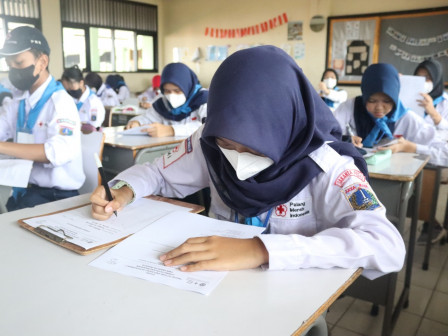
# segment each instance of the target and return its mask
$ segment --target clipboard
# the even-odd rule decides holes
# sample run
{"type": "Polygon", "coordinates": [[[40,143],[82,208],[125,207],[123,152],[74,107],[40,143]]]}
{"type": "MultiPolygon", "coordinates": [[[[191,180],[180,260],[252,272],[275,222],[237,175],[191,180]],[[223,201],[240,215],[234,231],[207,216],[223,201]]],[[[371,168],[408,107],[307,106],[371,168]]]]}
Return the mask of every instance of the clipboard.
{"type": "MultiPolygon", "coordinates": [[[[18,220],[19,226],[55,244],[70,250],[81,255],[87,255],[116,245],[125,239],[132,235],[132,234],[110,242],[87,249],[72,243],[67,240],[69,237],[63,231],[62,234],[67,238],[63,238],[55,234],[56,232],[64,230],[51,231],[53,230],[51,228],[43,226],[35,227],[31,226],[24,222],[26,219],[41,217],[64,212],[83,207],[91,203],[88,203],[66,209],[36,216],[29,217],[18,220]]],[[[189,208],[191,213],[200,213],[206,209],[202,206],[159,196],[152,195],[145,198],[157,201],[165,202],[184,207],[189,208]]]]}

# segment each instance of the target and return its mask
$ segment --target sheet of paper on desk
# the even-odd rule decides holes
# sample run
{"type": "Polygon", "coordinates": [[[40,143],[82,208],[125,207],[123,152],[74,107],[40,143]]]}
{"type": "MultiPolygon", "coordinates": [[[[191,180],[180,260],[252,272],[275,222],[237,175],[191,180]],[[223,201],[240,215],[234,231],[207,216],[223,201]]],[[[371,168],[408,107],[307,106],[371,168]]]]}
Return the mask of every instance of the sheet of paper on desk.
{"type": "Polygon", "coordinates": [[[91,215],[91,205],[86,206],[46,216],[32,218],[24,221],[30,226],[37,227],[43,225],[52,229],[50,232],[60,237],[64,237],[63,233],[56,230],[63,230],[65,234],[71,237],[68,241],[83,248],[88,249],[118,240],[136,232],[172,211],[183,211],[187,212],[191,209],[168,203],[142,198],[129,205],[119,212],[117,217],[111,216],[108,220],[104,221],[94,220],[91,215]]]}
{"type": "Polygon", "coordinates": [[[90,265],[103,269],[139,278],[153,282],[165,284],[177,288],[196,292],[207,295],[214,289],[228,272],[203,271],[195,272],[182,272],[175,267],[168,267],[163,265],[159,258],[163,254],[185,242],[188,238],[215,235],[239,238],[251,238],[262,232],[264,228],[217,220],[204,216],[179,212],[173,212],[156,221],[142,230],[118,244],[90,263],[90,265]]]}
{"type": "Polygon", "coordinates": [[[424,108],[418,105],[417,99],[422,99],[421,93],[424,92],[424,88],[425,78],[421,76],[400,75],[400,89],[399,98],[402,102],[405,107],[410,109],[418,114],[422,117],[424,117],[424,108]]]}
{"type": "Polygon", "coordinates": [[[148,126],[150,125],[145,125],[137,127],[136,127],[121,131],[116,134],[125,135],[139,135],[148,136],[148,133],[144,132],[141,131],[150,127],[148,126]]]}
{"type": "Polygon", "coordinates": [[[0,156],[0,185],[15,187],[27,187],[29,179],[33,164],[33,161],[20,159],[11,158],[4,156],[0,156]]]}

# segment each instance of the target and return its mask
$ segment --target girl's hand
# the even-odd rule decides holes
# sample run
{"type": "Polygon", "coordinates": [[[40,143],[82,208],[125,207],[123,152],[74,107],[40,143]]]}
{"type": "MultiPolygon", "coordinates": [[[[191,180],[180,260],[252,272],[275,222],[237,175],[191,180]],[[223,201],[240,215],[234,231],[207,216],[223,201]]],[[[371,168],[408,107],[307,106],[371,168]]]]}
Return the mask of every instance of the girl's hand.
{"type": "Polygon", "coordinates": [[[112,215],[114,211],[119,211],[127,205],[134,197],[133,192],[131,189],[125,186],[117,190],[111,189],[111,192],[113,199],[111,202],[106,199],[106,194],[105,190],[103,186],[100,186],[95,189],[91,195],[90,200],[92,203],[92,218],[99,220],[106,220],[112,215]]]}
{"type": "Polygon", "coordinates": [[[398,139],[398,143],[389,146],[379,147],[378,146],[378,150],[388,150],[388,149],[392,150],[392,153],[402,152],[415,153],[416,151],[416,144],[412,142],[405,139],[405,138],[402,137],[398,139]]]}
{"type": "Polygon", "coordinates": [[[356,147],[361,148],[363,147],[362,138],[358,136],[353,135],[351,138],[352,140],[353,145],[356,147]]]}
{"type": "Polygon", "coordinates": [[[433,104],[433,100],[431,96],[430,95],[425,93],[421,93],[421,95],[423,99],[418,99],[417,101],[419,106],[423,107],[428,115],[432,118],[436,126],[439,124],[442,118],[440,114],[435,108],[433,104]]]}
{"type": "Polygon", "coordinates": [[[153,123],[147,126],[149,127],[141,130],[142,132],[146,132],[152,137],[159,137],[174,136],[174,128],[168,125],[164,125],[159,123],[153,123]]]}
{"type": "Polygon", "coordinates": [[[133,120],[129,121],[127,125],[126,124],[125,129],[130,129],[135,127],[139,127],[140,125],[141,124],[137,121],[131,121],[133,120]]]}
{"type": "Polygon", "coordinates": [[[159,257],[165,266],[175,266],[182,265],[179,270],[188,272],[206,270],[224,271],[255,268],[269,262],[269,255],[264,245],[260,239],[256,237],[249,239],[244,239],[230,238],[218,236],[210,236],[206,237],[201,237],[191,238],[178,247],[159,257]]]}

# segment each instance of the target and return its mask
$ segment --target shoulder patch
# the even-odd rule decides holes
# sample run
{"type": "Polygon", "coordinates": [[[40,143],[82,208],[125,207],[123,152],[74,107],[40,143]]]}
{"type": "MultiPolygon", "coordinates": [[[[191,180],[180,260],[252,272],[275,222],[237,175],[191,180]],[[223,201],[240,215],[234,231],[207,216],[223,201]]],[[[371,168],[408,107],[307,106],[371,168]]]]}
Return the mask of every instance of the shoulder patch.
{"type": "Polygon", "coordinates": [[[166,168],[178,160],[186,154],[193,152],[192,140],[190,135],[190,137],[185,140],[180,144],[167,153],[163,156],[163,166],[164,170],[166,168]]]}
{"type": "Polygon", "coordinates": [[[349,185],[341,190],[353,209],[354,210],[374,210],[381,207],[378,201],[376,196],[368,184],[358,183],[349,185]]]}
{"type": "Polygon", "coordinates": [[[345,182],[349,177],[353,176],[359,179],[360,181],[365,182],[366,180],[365,176],[358,170],[356,169],[348,169],[344,171],[335,179],[334,185],[341,187],[343,186],[345,182]]]}
{"type": "Polygon", "coordinates": [[[60,135],[69,136],[73,135],[73,128],[67,127],[60,127],[59,132],[60,135]]]}

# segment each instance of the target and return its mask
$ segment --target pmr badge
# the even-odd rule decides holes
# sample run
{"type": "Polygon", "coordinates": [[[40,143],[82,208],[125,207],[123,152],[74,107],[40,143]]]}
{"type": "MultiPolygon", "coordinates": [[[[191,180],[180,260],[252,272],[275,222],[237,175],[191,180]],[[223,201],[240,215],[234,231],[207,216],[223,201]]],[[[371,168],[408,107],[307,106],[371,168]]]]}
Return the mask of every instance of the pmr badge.
{"type": "Polygon", "coordinates": [[[374,210],[381,207],[375,195],[368,184],[359,183],[355,183],[343,189],[346,198],[349,202],[351,206],[354,210],[374,210]]]}

